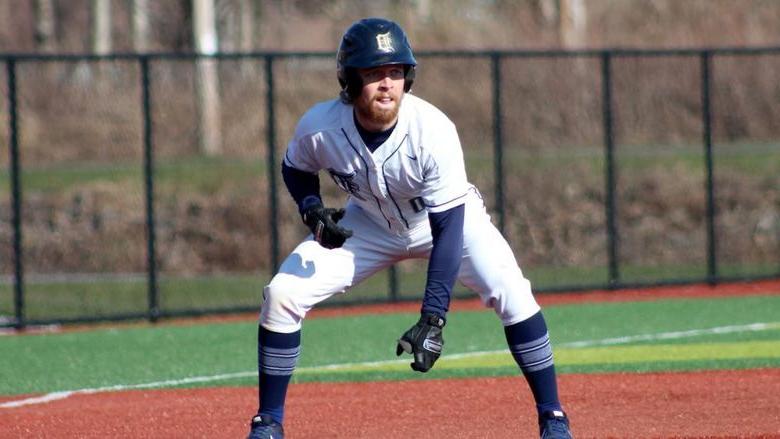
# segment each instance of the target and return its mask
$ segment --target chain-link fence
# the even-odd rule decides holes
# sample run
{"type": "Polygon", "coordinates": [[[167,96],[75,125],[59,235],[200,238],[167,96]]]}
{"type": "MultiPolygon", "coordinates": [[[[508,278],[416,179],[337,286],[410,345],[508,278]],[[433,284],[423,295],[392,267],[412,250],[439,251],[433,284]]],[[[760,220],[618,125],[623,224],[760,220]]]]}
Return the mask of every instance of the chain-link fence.
{"type": "MultiPolygon", "coordinates": [[[[21,326],[38,323],[113,320],[258,310],[263,287],[282,259],[307,232],[278,175],[281,157],[299,116],[314,102],[336,97],[335,62],[331,53],[258,53],[203,56],[173,54],[94,56],[0,55],[0,85],[5,103],[0,114],[0,326],[21,326]]],[[[479,187],[498,227],[504,232],[537,292],[780,277],[780,121],[778,117],[780,48],[668,51],[421,52],[414,93],[437,105],[457,124],[471,181],[479,187]]],[[[328,303],[336,304],[421,298],[426,264],[404,262],[328,303]]],[[[342,204],[345,196],[323,180],[324,196],[329,204],[342,204]]]]}

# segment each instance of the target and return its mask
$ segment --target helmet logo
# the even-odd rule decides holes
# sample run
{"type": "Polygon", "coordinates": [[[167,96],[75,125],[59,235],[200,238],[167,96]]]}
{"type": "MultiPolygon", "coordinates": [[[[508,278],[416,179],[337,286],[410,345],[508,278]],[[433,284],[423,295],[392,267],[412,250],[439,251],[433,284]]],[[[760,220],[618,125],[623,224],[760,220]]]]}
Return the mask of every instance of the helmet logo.
{"type": "Polygon", "coordinates": [[[389,32],[382,34],[376,34],[377,46],[378,50],[387,53],[395,52],[395,47],[394,49],[393,42],[389,32]]]}

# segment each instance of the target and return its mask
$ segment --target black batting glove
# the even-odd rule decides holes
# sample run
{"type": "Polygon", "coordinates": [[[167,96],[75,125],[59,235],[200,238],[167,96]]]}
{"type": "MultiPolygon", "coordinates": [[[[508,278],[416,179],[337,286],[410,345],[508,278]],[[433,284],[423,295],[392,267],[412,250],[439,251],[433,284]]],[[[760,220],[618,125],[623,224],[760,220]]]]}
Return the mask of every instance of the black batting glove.
{"type": "Polygon", "coordinates": [[[435,314],[430,313],[428,314],[423,314],[415,325],[406,331],[398,341],[395,355],[399,356],[404,352],[412,354],[414,360],[410,365],[413,370],[421,372],[426,372],[432,368],[434,364],[441,354],[444,342],[442,335],[442,330],[445,324],[445,320],[441,317],[435,314]]]}
{"type": "Polygon", "coordinates": [[[345,215],[345,209],[325,208],[322,204],[316,203],[307,208],[302,214],[303,222],[308,226],[317,242],[322,246],[328,249],[332,249],[341,247],[347,239],[353,235],[352,231],[342,227],[337,224],[345,215]]]}

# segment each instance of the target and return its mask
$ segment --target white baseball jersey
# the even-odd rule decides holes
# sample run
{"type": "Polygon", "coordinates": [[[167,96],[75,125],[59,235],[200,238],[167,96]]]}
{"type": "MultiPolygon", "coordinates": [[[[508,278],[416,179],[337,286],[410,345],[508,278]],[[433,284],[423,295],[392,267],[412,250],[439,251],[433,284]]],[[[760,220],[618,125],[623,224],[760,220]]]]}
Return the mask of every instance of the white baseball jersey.
{"type": "Polygon", "coordinates": [[[464,203],[466,194],[472,186],[467,181],[461,146],[454,124],[437,108],[414,95],[406,94],[401,102],[397,125],[388,139],[372,153],[364,145],[353,119],[353,107],[337,99],[317,104],[303,116],[290,143],[284,160],[288,166],[311,173],[327,169],[337,186],[350,194],[350,202],[358,205],[377,222],[397,232],[401,232],[427,219],[427,212],[441,212],[464,203]]]}
{"type": "Polygon", "coordinates": [[[338,186],[350,194],[345,216],[338,224],[354,232],[340,248],[326,249],[310,238],[299,244],[280,266],[279,271],[265,288],[259,324],[271,331],[289,333],[299,330],[306,313],[318,303],[337,293],[341,293],[377,272],[405,258],[429,258],[433,245],[428,212],[440,212],[464,204],[463,248],[458,279],[465,286],[478,293],[486,306],[492,307],[505,326],[524,320],[540,310],[531,292],[530,283],[523,275],[507,242],[491,222],[479,192],[467,181],[462,150],[454,124],[437,108],[414,95],[406,94],[402,101],[397,124],[388,138],[372,153],[364,143],[355,125],[352,106],[333,100],[317,104],[303,116],[288,147],[284,160],[287,166],[311,173],[327,170],[338,186]]]}

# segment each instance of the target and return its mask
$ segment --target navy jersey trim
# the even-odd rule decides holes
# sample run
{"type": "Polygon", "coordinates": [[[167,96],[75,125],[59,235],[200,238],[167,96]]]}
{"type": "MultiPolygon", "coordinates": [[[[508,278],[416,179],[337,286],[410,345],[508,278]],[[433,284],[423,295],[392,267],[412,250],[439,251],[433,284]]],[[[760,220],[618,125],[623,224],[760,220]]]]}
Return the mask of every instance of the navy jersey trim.
{"type": "Polygon", "coordinates": [[[293,162],[289,158],[289,149],[288,149],[285,154],[285,156],[282,163],[287,162],[291,167],[295,167],[293,162]]]}
{"type": "Polygon", "coordinates": [[[381,204],[377,196],[370,190],[371,186],[369,171],[369,166],[364,157],[360,154],[358,150],[349,138],[349,137],[344,128],[340,128],[347,141],[350,146],[361,160],[364,163],[366,175],[366,180],[369,190],[369,191],[375,200],[379,211],[387,222],[388,224],[388,228],[391,228],[391,223],[387,216],[384,213],[382,209],[381,204]]]}
{"type": "Polygon", "coordinates": [[[426,207],[430,208],[434,208],[445,205],[451,203],[468,196],[468,192],[473,188],[469,188],[466,192],[458,196],[439,204],[425,204],[426,207]]]}
{"type": "Polygon", "coordinates": [[[391,200],[395,206],[402,220],[407,228],[409,228],[409,224],[407,219],[405,217],[402,210],[399,205],[392,193],[390,189],[390,185],[387,183],[387,179],[385,171],[385,166],[390,159],[398,152],[403,144],[408,139],[408,134],[406,134],[401,141],[388,157],[383,161],[382,166],[382,176],[385,181],[386,186],[388,195],[391,200]]]}

